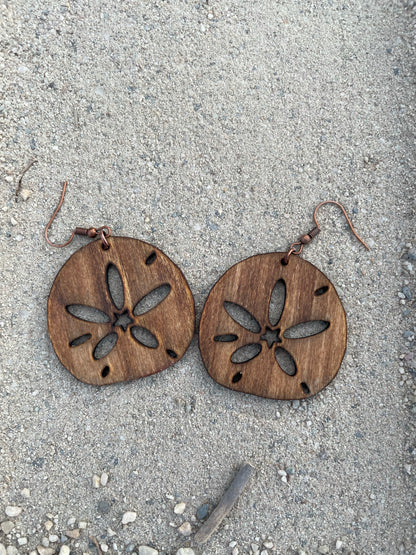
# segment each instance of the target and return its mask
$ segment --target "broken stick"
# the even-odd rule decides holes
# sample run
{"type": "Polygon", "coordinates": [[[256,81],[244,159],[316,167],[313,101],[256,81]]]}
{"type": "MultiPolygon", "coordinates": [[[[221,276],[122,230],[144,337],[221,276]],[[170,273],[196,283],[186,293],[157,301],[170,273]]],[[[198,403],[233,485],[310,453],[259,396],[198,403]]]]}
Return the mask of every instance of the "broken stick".
{"type": "Polygon", "coordinates": [[[217,506],[213,511],[206,522],[201,527],[195,535],[194,539],[196,543],[202,544],[206,542],[216,530],[224,519],[228,514],[236,501],[241,494],[255,470],[250,464],[245,464],[240,470],[235,477],[229,488],[225,493],[217,506]]]}

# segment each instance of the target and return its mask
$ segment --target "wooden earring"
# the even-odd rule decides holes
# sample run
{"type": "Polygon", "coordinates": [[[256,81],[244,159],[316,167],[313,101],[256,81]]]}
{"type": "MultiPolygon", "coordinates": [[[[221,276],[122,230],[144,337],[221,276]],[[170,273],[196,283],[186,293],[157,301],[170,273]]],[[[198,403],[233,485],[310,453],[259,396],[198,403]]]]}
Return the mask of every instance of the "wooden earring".
{"type": "Polygon", "coordinates": [[[61,247],[68,245],[76,235],[84,235],[95,240],[75,252],[61,268],[53,283],[48,300],[48,330],[53,347],[61,363],[78,379],[88,384],[101,385],[141,378],[163,370],[179,360],[188,348],[194,333],[194,304],[193,297],[185,278],[180,270],[162,251],[143,241],[126,237],[113,237],[108,226],[97,228],[76,228],[68,241],[59,245],[52,243],[48,236],[49,227],[62,205],[67,185],[65,181],[60,201],[45,230],[45,237],[50,246],[61,247]]]}
{"type": "Polygon", "coordinates": [[[274,399],[302,399],[314,395],[325,387],[336,375],[343,359],[346,347],[346,318],[344,309],[333,284],[318,268],[299,257],[303,249],[320,231],[316,217],[318,209],[325,204],[332,203],[340,207],[354,235],[365,247],[370,249],[356,233],[342,205],[335,201],[324,201],[317,206],[314,213],[315,228],[290,246],[289,251],[255,255],[234,265],[219,279],[210,292],[205,304],[200,323],[199,339],[202,358],[211,377],[220,384],[234,390],[274,399]]]}

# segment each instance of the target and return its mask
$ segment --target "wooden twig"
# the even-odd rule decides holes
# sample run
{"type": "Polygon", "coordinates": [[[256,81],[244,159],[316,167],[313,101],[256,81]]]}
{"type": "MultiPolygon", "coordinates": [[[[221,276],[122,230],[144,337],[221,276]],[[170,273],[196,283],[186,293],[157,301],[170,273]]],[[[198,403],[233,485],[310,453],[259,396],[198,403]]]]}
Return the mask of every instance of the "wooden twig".
{"type": "Polygon", "coordinates": [[[247,484],[255,470],[250,464],[245,464],[236,475],[230,486],[223,496],[216,508],[213,511],[207,521],[203,524],[194,537],[195,542],[201,544],[206,542],[216,530],[230,511],[247,484]]]}
{"type": "Polygon", "coordinates": [[[94,536],[90,536],[90,540],[93,542],[96,547],[99,554],[99,555],[103,555],[101,548],[98,541],[94,536]]]}
{"type": "Polygon", "coordinates": [[[33,164],[37,162],[37,161],[38,160],[34,159],[30,161],[23,170],[19,179],[18,182],[15,192],[15,202],[17,202],[19,193],[20,193],[22,186],[22,180],[25,174],[30,168],[33,164]]]}

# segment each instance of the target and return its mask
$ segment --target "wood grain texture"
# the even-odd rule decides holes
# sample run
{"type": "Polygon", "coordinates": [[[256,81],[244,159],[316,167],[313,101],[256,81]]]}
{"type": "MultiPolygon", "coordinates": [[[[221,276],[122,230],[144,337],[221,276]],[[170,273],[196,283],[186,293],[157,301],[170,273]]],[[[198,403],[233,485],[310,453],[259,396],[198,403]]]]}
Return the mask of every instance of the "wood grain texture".
{"type": "Polygon", "coordinates": [[[202,358],[211,377],[220,384],[231,389],[273,399],[302,399],[317,393],[333,379],[341,364],[346,348],[346,321],[345,312],[333,285],[325,275],[314,266],[298,256],[292,256],[286,266],[281,263],[286,253],[270,253],[257,255],[237,263],[222,276],[212,289],[205,304],[200,324],[199,339],[202,358]],[[226,310],[224,304],[230,302],[242,306],[256,319],[261,328],[259,332],[250,331],[235,321],[226,310]],[[279,280],[283,280],[286,290],[284,307],[279,321],[273,326],[269,319],[269,307],[273,289],[279,280]],[[314,335],[300,338],[286,338],[285,333],[298,324],[312,321],[329,322],[328,328],[314,335]],[[246,362],[234,363],[231,359],[236,350],[247,344],[260,345],[261,351],[256,357],[246,362]],[[275,352],[277,348],[285,350],[292,358],[296,366],[296,373],[292,376],[284,372],[277,362],[275,352]],[[272,344],[263,338],[268,328],[276,339],[272,344]],[[214,339],[226,334],[235,340],[219,341],[214,339]]]}
{"type": "Polygon", "coordinates": [[[48,301],[48,327],[51,340],[56,353],[63,365],[78,379],[89,384],[102,385],[144,377],[167,368],[182,357],[188,347],[194,332],[194,304],[192,294],[182,273],[176,265],[156,247],[136,239],[120,237],[108,237],[110,248],[104,251],[100,240],[94,241],[74,253],[60,270],[52,286],[48,301]],[[139,316],[134,315],[134,309],[138,302],[151,292],[165,284],[170,285],[170,291],[162,301],[149,311],[139,316]],[[98,309],[108,316],[108,323],[95,323],[81,319],[69,313],[67,306],[82,305],[98,309]],[[124,302],[121,308],[115,307],[108,284],[107,273],[110,264],[117,268],[123,286],[124,302]],[[106,335],[117,333],[117,343],[105,357],[96,359],[94,355],[96,346],[106,335]],[[134,326],[147,329],[157,341],[157,348],[151,348],[140,343],[134,338],[131,331],[134,326]],[[88,334],[92,335],[88,340],[77,346],[69,345],[77,338],[88,334]],[[120,325],[119,318],[125,312],[128,322],[124,326],[120,325]]]}

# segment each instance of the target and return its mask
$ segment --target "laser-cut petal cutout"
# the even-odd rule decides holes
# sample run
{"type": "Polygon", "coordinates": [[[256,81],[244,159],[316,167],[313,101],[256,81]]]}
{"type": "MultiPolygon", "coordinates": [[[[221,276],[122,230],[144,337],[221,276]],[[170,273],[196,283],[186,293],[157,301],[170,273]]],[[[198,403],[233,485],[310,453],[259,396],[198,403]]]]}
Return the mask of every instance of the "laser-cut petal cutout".
{"type": "Polygon", "coordinates": [[[73,316],[81,320],[93,323],[106,323],[110,322],[110,317],[102,311],[96,308],[90,306],[78,304],[66,305],[66,310],[73,316]]]}
{"type": "Polygon", "coordinates": [[[238,336],[234,334],[225,334],[221,335],[218,335],[214,337],[214,341],[219,342],[233,342],[237,340],[238,338],[238,336]]]}
{"type": "Polygon", "coordinates": [[[109,294],[112,301],[115,307],[119,310],[123,309],[125,298],[124,287],[120,272],[115,264],[111,263],[107,265],[106,274],[106,280],[109,294]]]}
{"type": "Polygon", "coordinates": [[[69,342],[69,346],[72,347],[80,346],[81,345],[88,341],[93,336],[89,333],[88,333],[81,336],[74,338],[73,340],[69,342]]]}
{"type": "Polygon", "coordinates": [[[272,291],[269,306],[269,321],[271,326],[276,326],[279,322],[283,313],[284,308],[286,299],[286,285],[284,279],[279,279],[276,283],[272,291]]]}
{"type": "Polygon", "coordinates": [[[293,358],[290,353],[281,347],[276,347],[275,352],[275,356],[276,360],[283,372],[290,376],[294,376],[296,374],[297,370],[296,364],[293,358]]]}
{"type": "Polygon", "coordinates": [[[132,326],[130,329],[132,337],[139,343],[144,346],[150,348],[154,349],[158,347],[159,343],[155,335],[146,328],[139,326],[132,326]]]}
{"type": "Polygon", "coordinates": [[[156,288],[151,291],[138,301],[133,310],[133,315],[138,316],[142,315],[153,309],[166,299],[169,294],[171,290],[171,286],[168,284],[164,284],[156,288]]]}
{"type": "Polygon", "coordinates": [[[226,311],[233,320],[238,324],[245,329],[254,333],[259,333],[261,330],[261,326],[253,315],[246,309],[240,305],[229,301],[224,301],[224,307],[226,311]]]}
{"type": "Polygon", "coordinates": [[[250,343],[252,344],[247,344],[237,349],[231,356],[231,361],[236,364],[239,364],[251,361],[253,359],[259,355],[262,349],[262,345],[258,343],[250,343]]]}
{"type": "Polygon", "coordinates": [[[118,340],[118,335],[114,332],[108,334],[98,342],[94,350],[93,354],[93,358],[97,360],[103,358],[109,354],[115,346],[118,340]]]}
{"type": "Polygon", "coordinates": [[[284,332],[284,337],[288,339],[300,339],[310,337],[319,334],[329,328],[330,322],[321,320],[311,320],[313,321],[303,322],[291,327],[284,332]]]}

